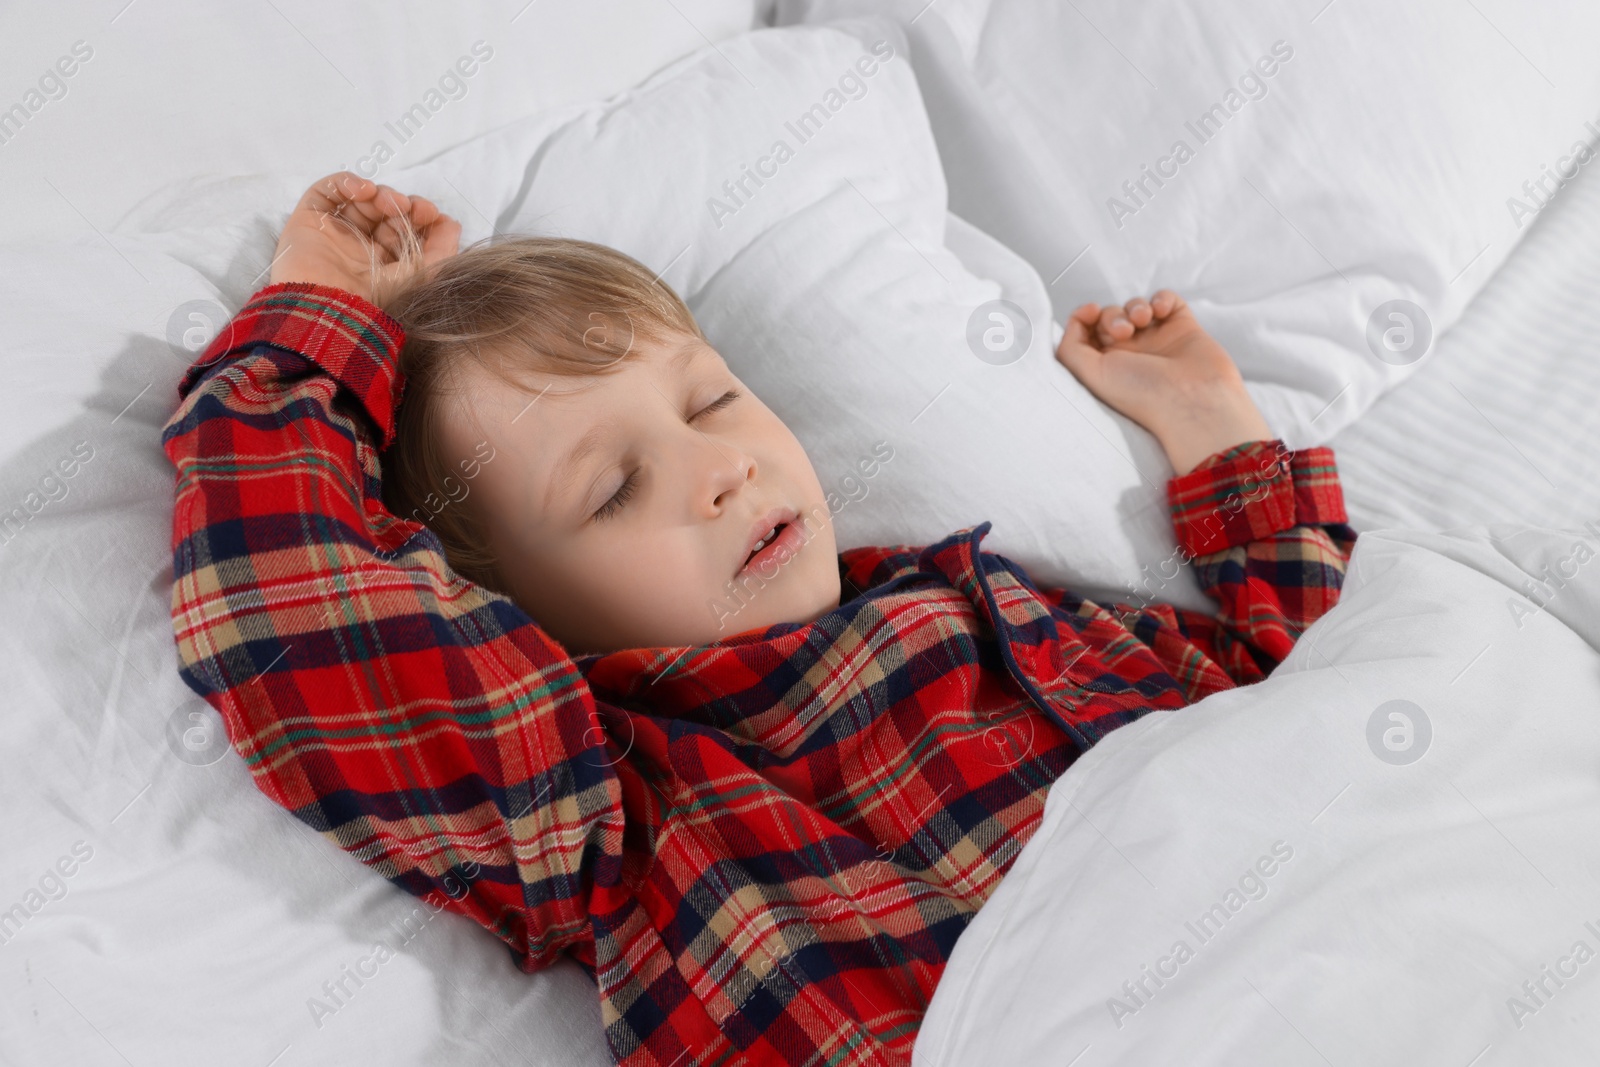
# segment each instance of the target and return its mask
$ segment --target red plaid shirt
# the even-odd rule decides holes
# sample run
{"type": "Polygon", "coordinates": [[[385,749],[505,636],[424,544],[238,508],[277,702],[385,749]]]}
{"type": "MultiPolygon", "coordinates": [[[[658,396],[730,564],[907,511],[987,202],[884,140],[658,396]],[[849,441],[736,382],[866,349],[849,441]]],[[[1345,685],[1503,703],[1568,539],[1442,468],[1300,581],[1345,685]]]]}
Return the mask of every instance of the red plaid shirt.
{"type": "Polygon", "coordinates": [[[987,522],[929,544],[841,551],[839,571],[860,593],[813,622],[746,631],[707,646],[636,649],[574,660],[511,601],[457,577],[430,530],[387,512],[380,498],[380,452],[393,438],[402,328],[373,305],[341,291],[292,283],[260,290],[184,378],[162,442],[177,470],[172,613],[184,681],[220,711],[230,739],[266,795],[406,891],[462,913],[503,940],[525,972],[570,953],[595,976],[614,1057],[624,1064],[907,1064],[920,1020],[958,937],[1037,827],[1049,787],[1088,745],[1137,717],[1264,677],[1307,625],[1336,603],[1351,542],[1331,452],[1259,442],[1234,448],[1169,484],[1178,538],[1220,610],[1214,617],[1160,605],[1106,608],[1059,589],[1037,588],[1017,564],[979,548],[987,522]]]}

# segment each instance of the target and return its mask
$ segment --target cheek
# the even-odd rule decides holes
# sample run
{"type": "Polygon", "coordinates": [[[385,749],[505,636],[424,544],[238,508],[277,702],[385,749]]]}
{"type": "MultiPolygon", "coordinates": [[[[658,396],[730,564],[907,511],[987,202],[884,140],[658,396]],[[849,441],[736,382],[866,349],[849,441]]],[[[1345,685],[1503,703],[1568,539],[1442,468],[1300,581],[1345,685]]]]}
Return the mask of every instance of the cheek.
{"type": "Polygon", "coordinates": [[[825,491],[805,449],[789,429],[773,416],[775,427],[768,446],[769,454],[778,457],[783,469],[779,474],[778,482],[798,493],[794,503],[801,511],[801,521],[807,521],[809,515],[810,537],[801,557],[812,557],[805,566],[817,568],[815,574],[825,574],[836,567],[835,556],[837,552],[834,529],[825,491]]]}
{"type": "Polygon", "coordinates": [[[824,494],[810,459],[803,446],[784,422],[763,405],[762,414],[752,445],[777,458],[782,467],[781,480],[788,485],[800,490],[815,502],[822,501],[824,494]]]}
{"type": "Polygon", "coordinates": [[[711,562],[717,546],[692,536],[688,529],[662,531],[621,531],[611,536],[575,539],[555,556],[541,558],[535,568],[541,573],[530,584],[527,595],[540,608],[529,613],[558,633],[570,634],[574,645],[588,648],[644,647],[707,639],[705,619],[711,618],[710,600],[722,592],[722,566],[711,562]]]}
{"type": "Polygon", "coordinates": [[[501,569],[513,598],[533,619],[574,650],[594,649],[603,638],[598,622],[611,616],[630,577],[627,567],[606,566],[576,540],[536,535],[530,538],[507,536],[500,539],[501,569]]]}
{"type": "Polygon", "coordinates": [[[468,507],[492,549],[501,550],[500,539],[521,524],[511,486],[490,466],[480,471],[480,476],[471,483],[470,500],[461,506],[468,507]]]}
{"type": "Polygon", "coordinates": [[[520,590],[561,572],[560,550],[562,542],[535,520],[526,491],[521,491],[510,463],[501,468],[498,458],[496,463],[483,466],[478,477],[470,483],[470,491],[462,502],[451,506],[468,510],[479,529],[485,548],[497,558],[500,575],[513,590],[520,590]]]}

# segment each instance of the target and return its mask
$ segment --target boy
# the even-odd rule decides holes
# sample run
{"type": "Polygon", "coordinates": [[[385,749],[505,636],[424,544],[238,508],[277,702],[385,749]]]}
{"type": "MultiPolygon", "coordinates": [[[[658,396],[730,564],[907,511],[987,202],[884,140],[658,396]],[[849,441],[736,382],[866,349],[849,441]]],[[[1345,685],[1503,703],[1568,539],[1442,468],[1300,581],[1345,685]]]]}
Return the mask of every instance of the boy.
{"type": "Polygon", "coordinates": [[[342,172],[311,187],[287,222],[271,277],[185,377],[163,444],[177,469],[173,619],[185,681],[216,706],[263,792],[404,889],[471,917],[506,942],[526,972],[569,953],[597,979],[607,1039],[620,1064],[908,1063],[919,1022],[957,938],[1037,827],[1049,787],[1082,751],[1116,726],[1264,676],[1336,599],[1352,540],[1329,450],[1288,451],[1270,437],[1230,361],[1174,294],[1073,313],[1057,357],[1097,395],[1156,434],[1178,473],[1169,486],[1180,544],[1221,609],[1215,618],[1162,606],[1111,609],[1032,583],[1017,564],[978,548],[987,522],[925,546],[837,551],[818,481],[797,441],[704,341],[683,303],[636,261],[591,244],[525,238],[455,253],[460,227],[426,202],[342,172]],[[733,634],[706,602],[747,593],[733,634]]]}

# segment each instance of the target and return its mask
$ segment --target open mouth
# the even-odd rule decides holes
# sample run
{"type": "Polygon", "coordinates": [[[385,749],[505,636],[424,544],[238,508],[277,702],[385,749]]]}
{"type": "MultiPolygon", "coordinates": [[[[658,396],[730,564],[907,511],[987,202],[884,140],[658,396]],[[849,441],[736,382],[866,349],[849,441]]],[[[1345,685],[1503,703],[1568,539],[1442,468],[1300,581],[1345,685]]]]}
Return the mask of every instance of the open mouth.
{"type": "Polygon", "coordinates": [[[792,510],[787,510],[788,518],[778,521],[761,536],[747,556],[735,578],[752,573],[765,580],[772,580],[776,575],[777,569],[794,558],[806,544],[808,539],[803,525],[798,522],[796,513],[792,510]]]}
{"type": "Polygon", "coordinates": [[[748,568],[752,561],[765,549],[774,544],[789,525],[788,523],[779,523],[770,530],[757,544],[745,561],[744,567],[748,568]]]}

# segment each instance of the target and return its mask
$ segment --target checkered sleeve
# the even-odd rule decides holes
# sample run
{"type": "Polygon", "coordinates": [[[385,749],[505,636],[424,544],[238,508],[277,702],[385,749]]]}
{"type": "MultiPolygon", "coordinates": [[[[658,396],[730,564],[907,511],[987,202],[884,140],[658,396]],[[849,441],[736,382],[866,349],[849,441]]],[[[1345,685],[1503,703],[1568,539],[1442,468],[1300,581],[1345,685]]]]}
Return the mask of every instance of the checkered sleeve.
{"type": "Polygon", "coordinates": [[[1300,634],[1338,601],[1345,569],[1357,533],[1348,526],[1333,450],[1322,446],[1291,452],[1281,441],[1253,441],[1213,455],[1189,473],[1169,480],[1168,493],[1181,558],[1193,564],[1202,588],[1221,605],[1215,616],[1154,603],[1138,609],[1120,605],[1114,611],[1134,634],[1154,649],[1194,699],[1228,685],[1259,681],[1287,656],[1300,634]]]}
{"type": "Polygon", "coordinates": [[[270,285],[255,295],[180,381],[178,409],[163,430],[163,447],[176,469],[172,616],[181,674],[187,684],[221,713],[229,738],[263,793],[385,877],[433,905],[465,914],[501,937],[525,971],[548,964],[565,948],[592,955],[589,909],[620,868],[623,826],[618,747],[609,739],[608,716],[567,654],[512,602],[455,576],[430,530],[387,513],[381,501],[378,446],[390,443],[402,380],[396,364],[404,332],[390,316],[353,294],[309,284],[270,285]]]}

